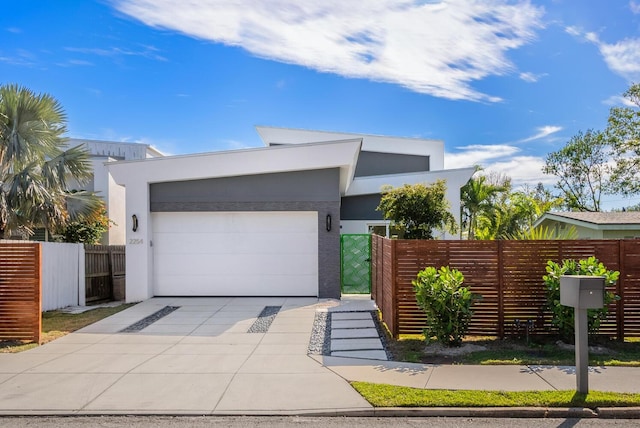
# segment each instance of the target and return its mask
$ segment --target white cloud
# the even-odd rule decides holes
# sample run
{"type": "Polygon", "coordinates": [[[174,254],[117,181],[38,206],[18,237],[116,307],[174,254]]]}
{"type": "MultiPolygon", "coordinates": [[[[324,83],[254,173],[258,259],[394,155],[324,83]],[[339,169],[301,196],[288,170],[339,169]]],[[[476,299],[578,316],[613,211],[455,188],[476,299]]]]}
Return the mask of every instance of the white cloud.
{"type": "Polygon", "coordinates": [[[457,148],[459,152],[445,154],[445,168],[459,168],[477,165],[482,166],[484,174],[496,173],[510,177],[514,186],[517,187],[525,184],[534,185],[540,182],[544,184],[555,184],[555,177],[542,174],[542,168],[545,163],[544,158],[534,156],[518,155],[520,149],[516,146],[495,144],[497,145],[472,145],[457,148]]]}
{"type": "Polygon", "coordinates": [[[617,95],[615,95],[610,97],[603,101],[603,104],[613,106],[617,106],[621,105],[627,107],[635,108],[637,105],[627,98],[617,95]]]}
{"type": "Polygon", "coordinates": [[[506,55],[509,50],[518,48],[534,39],[536,30],[542,27],[543,8],[532,4],[527,0],[448,0],[434,1],[398,0],[352,1],[336,0],[271,0],[267,2],[252,0],[196,0],[177,2],[173,0],[112,0],[116,9],[151,26],[177,31],[190,36],[243,48],[257,56],[344,76],[398,84],[413,91],[444,98],[480,101],[499,101],[498,97],[478,92],[471,84],[488,76],[507,74],[515,68],[506,55]]]}
{"type": "Polygon", "coordinates": [[[630,81],[636,81],[640,79],[640,38],[626,38],[611,44],[601,41],[597,33],[591,32],[584,32],[576,27],[568,27],[564,30],[573,36],[581,38],[596,45],[610,70],[630,81]]]}
{"type": "Polygon", "coordinates": [[[543,174],[542,169],[545,163],[543,157],[527,156],[516,156],[507,160],[499,161],[486,166],[485,170],[487,174],[493,172],[504,174],[510,177],[515,188],[526,184],[533,186],[540,182],[546,185],[554,184],[557,180],[554,176],[543,174]]]}
{"type": "Polygon", "coordinates": [[[563,128],[559,126],[549,125],[536,128],[538,132],[532,136],[522,139],[517,142],[520,143],[528,142],[548,137],[549,136],[562,130],[563,128]]]}
{"type": "Polygon", "coordinates": [[[142,46],[141,48],[135,50],[117,47],[103,48],[90,48],[66,47],[65,50],[72,52],[108,57],[129,56],[139,56],[154,60],[163,61],[167,61],[166,58],[158,54],[158,49],[152,46],[142,46]]]}
{"type": "Polygon", "coordinates": [[[548,75],[547,73],[536,74],[531,72],[524,72],[520,73],[519,78],[524,81],[530,83],[534,83],[538,81],[539,79],[548,75]]]}
{"type": "Polygon", "coordinates": [[[614,72],[627,79],[633,81],[640,79],[640,39],[628,38],[613,44],[609,44],[601,42],[598,43],[599,48],[602,55],[609,68],[614,72]]]}
{"type": "Polygon", "coordinates": [[[455,148],[460,151],[453,153],[446,153],[444,160],[444,165],[445,169],[469,167],[477,165],[485,167],[486,163],[493,160],[500,159],[511,156],[520,151],[517,147],[506,145],[494,144],[496,145],[472,145],[455,148]]]}
{"type": "Polygon", "coordinates": [[[631,10],[633,14],[640,14],[640,3],[638,3],[632,0],[632,1],[629,2],[630,11],[631,10]]]}

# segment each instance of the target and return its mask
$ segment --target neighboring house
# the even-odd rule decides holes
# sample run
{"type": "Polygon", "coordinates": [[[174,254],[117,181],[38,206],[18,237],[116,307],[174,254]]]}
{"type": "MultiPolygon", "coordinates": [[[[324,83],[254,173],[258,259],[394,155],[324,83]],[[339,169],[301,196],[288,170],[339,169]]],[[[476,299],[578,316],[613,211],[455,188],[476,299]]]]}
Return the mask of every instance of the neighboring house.
{"type": "Polygon", "coordinates": [[[385,184],[398,185],[446,178],[453,212],[458,217],[460,187],[473,175],[474,168],[443,171],[443,143],[426,140],[415,140],[420,149],[409,149],[414,140],[349,134],[286,130],[260,127],[258,131],[268,147],[220,152],[112,162],[106,165],[115,182],[126,187],[127,301],[137,301],[156,296],[309,296],[337,299],[340,295],[340,231],[368,233],[369,226],[386,225],[375,208],[380,197],[380,187],[385,184]],[[310,133],[305,138],[292,136],[295,132],[310,133]]]}
{"type": "MultiPolygon", "coordinates": [[[[67,145],[72,148],[82,144],[89,151],[92,168],[92,175],[88,182],[82,185],[74,181],[69,184],[69,189],[76,190],[83,190],[94,192],[104,200],[108,217],[113,223],[110,227],[108,232],[104,234],[101,243],[105,245],[125,245],[125,225],[126,221],[125,198],[125,189],[114,181],[105,165],[108,162],[123,160],[141,160],[165,156],[160,152],[147,144],[79,139],[69,139],[67,145]]],[[[37,228],[31,237],[25,236],[21,238],[36,241],[50,241],[50,236],[47,230],[43,228],[37,228]]]]}
{"type": "MultiPolygon", "coordinates": [[[[375,233],[389,237],[389,221],[384,220],[381,212],[376,210],[381,198],[381,188],[386,185],[397,187],[407,184],[432,183],[439,179],[445,180],[447,184],[446,198],[449,202],[451,213],[460,225],[460,188],[470,179],[474,172],[474,168],[444,170],[444,143],[439,140],[424,139],[306,130],[258,126],[257,130],[265,145],[270,146],[289,144],[299,144],[324,142],[357,138],[362,139],[362,148],[358,156],[353,179],[345,194],[341,197],[340,220],[341,233],[375,233]]],[[[459,237],[443,233],[440,238],[451,239],[459,237]]]]}
{"type": "Polygon", "coordinates": [[[119,245],[125,245],[125,227],[126,221],[125,198],[125,189],[117,184],[110,176],[105,163],[110,161],[129,160],[140,160],[164,156],[161,152],[146,144],[78,139],[70,139],[68,143],[69,147],[84,145],[89,152],[93,171],[92,177],[87,185],[81,186],[83,190],[92,191],[104,199],[109,219],[114,222],[102,239],[102,244],[119,245]]]}
{"type": "Polygon", "coordinates": [[[547,212],[534,223],[534,227],[541,226],[560,234],[574,225],[578,235],[578,239],[613,239],[640,238],[640,212],[547,212]]]}

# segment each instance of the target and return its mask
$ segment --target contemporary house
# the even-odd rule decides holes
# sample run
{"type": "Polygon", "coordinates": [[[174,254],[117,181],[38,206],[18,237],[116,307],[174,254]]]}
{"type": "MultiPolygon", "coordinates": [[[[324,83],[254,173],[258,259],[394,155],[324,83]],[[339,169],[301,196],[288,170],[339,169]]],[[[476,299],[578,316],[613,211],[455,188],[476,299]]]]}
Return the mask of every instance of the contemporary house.
{"type": "Polygon", "coordinates": [[[126,188],[127,301],[137,301],[156,296],[309,296],[335,298],[340,296],[340,233],[368,233],[373,226],[387,226],[376,208],[382,185],[389,184],[395,186],[446,179],[453,213],[458,217],[460,188],[473,174],[474,168],[443,171],[443,144],[437,141],[259,127],[258,131],[267,147],[200,154],[108,162],[107,167],[114,181],[126,188]]]}
{"type": "Polygon", "coordinates": [[[547,212],[534,223],[534,227],[542,226],[559,233],[573,226],[576,229],[579,239],[617,239],[640,238],[640,212],[547,212]]]}
{"type": "MultiPolygon", "coordinates": [[[[84,190],[95,193],[104,200],[109,219],[113,222],[108,231],[103,235],[101,243],[105,245],[125,245],[125,228],[126,219],[125,206],[125,189],[114,181],[106,167],[106,163],[121,160],[141,160],[164,156],[161,152],[147,144],[81,139],[69,139],[67,143],[68,147],[75,147],[81,145],[88,150],[92,167],[92,174],[89,182],[81,185],[74,181],[70,182],[68,188],[72,190],[84,190]]],[[[45,228],[37,228],[32,236],[20,236],[19,239],[27,239],[35,241],[50,241],[51,237],[45,228]]]]}

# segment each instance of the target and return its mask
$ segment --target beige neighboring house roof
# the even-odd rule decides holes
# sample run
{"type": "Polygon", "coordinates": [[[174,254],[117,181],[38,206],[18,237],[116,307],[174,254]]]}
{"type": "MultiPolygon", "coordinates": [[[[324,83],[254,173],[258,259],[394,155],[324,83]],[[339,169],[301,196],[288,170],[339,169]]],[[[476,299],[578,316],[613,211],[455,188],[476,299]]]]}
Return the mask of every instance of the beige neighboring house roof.
{"type": "Polygon", "coordinates": [[[534,223],[534,227],[539,226],[544,220],[552,220],[594,229],[636,229],[640,228],[640,212],[634,211],[628,212],[547,212],[534,223]]]}

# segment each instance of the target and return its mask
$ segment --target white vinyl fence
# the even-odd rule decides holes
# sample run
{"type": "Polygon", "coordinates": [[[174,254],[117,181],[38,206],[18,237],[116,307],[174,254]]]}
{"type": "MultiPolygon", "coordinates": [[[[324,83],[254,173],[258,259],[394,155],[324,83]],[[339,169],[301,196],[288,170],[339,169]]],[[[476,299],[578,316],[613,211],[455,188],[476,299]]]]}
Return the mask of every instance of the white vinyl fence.
{"type": "Polygon", "coordinates": [[[58,309],[68,306],[85,306],[85,253],[83,244],[61,243],[42,242],[42,310],[46,311],[58,309]]]}

